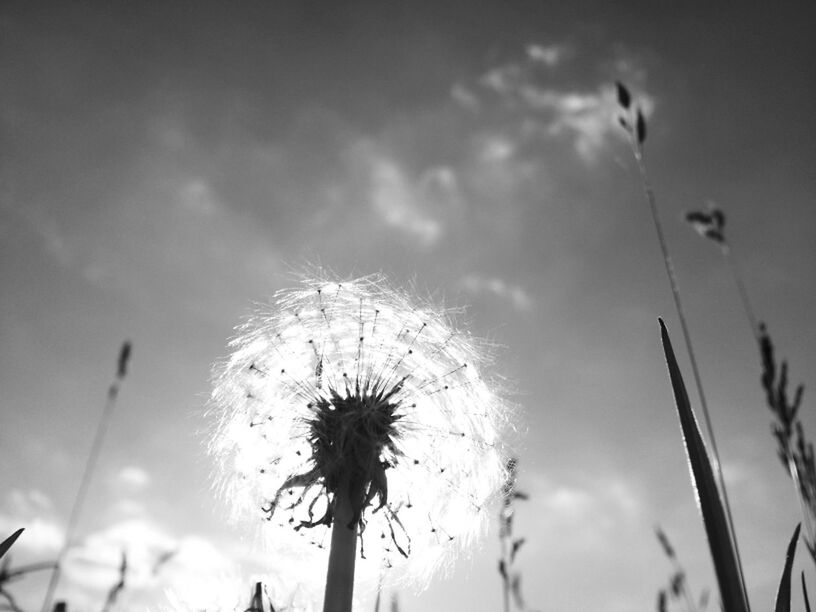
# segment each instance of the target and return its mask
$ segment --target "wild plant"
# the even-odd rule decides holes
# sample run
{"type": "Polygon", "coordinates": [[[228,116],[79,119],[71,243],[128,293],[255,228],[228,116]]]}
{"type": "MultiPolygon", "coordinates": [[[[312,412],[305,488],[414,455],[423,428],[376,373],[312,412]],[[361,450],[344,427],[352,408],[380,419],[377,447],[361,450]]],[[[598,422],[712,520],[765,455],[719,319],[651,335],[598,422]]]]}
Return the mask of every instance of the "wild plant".
{"type": "Polygon", "coordinates": [[[451,327],[445,313],[388,286],[382,277],[375,276],[344,282],[323,276],[303,279],[302,288],[279,291],[272,308],[259,309],[240,329],[228,360],[216,370],[212,410],[217,422],[209,449],[220,465],[220,485],[236,515],[266,520],[272,538],[282,530],[302,535],[303,548],[329,549],[323,611],[348,612],[351,608],[356,560],[372,556],[388,575],[396,567],[406,576],[426,576],[474,539],[483,524],[487,502],[496,495],[506,477],[500,437],[507,423],[506,406],[479,371],[483,354],[471,339],[451,327]]]}
{"type": "Polygon", "coordinates": [[[515,513],[515,500],[528,500],[528,495],[517,489],[517,478],[518,462],[517,458],[511,458],[507,463],[507,478],[502,490],[502,504],[499,517],[499,534],[501,553],[498,568],[502,580],[503,608],[504,612],[511,612],[511,600],[515,608],[522,611],[526,609],[525,602],[521,588],[521,573],[513,568],[517,554],[526,541],[524,537],[515,537],[513,532],[515,513]]]}
{"type": "Polygon", "coordinates": [[[658,591],[657,606],[657,612],[667,612],[671,603],[682,604],[686,612],[704,612],[707,606],[709,598],[709,590],[704,588],[699,597],[695,598],[693,591],[689,585],[686,571],[680,562],[672,545],[663,529],[658,526],[655,530],[655,534],[665,555],[672,566],[672,572],[669,578],[668,586],[658,591]]]}
{"type": "Polygon", "coordinates": [[[816,542],[814,530],[814,519],[816,515],[816,469],[813,446],[806,438],[799,414],[804,388],[802,384],[798,385],[790,397],[788,386],[788,361],[777,362],[774,345],[765,323],[757,319],[742,276],[725,233],[726,216],[722,210],[709,202],[706,211],[692,211],[686,214],[686,219],[699,234],[717,245],[731,273],[739,294],[745,314],[758,347],[761,366],[761,385],[765,394],[766,402],[775,420],[772,426],[772,434],[777,443],[777,456],[793,482],[805,527],[805,542],[812,559],[816,564],[816,542]]]}
{"type": "Polygon", "coordinates": [[[722,471],[719,453],[699,370],[692,343],[689,328],[682,303],[680,291],[665,235],[657,204],[657,199],[647,171],[644,146],[647,132],[647,125],[643,110],[633,99],[632,95],[626,86],[617,81],[616,91],[620,114],[617,121],[627,134],[632,153],[637,165],[643,190],[660,248],[665,270],[687,350],[712,452],[713,468],[724,506],[725,526],[736,559],[742,594],[741,599],[747,602],[747,596],[742,574],[739,550],[728,496],[722,471]]]}
{"type": "Polygon", "coordinates": [[[106,403],[95,433],[91,447],[69,517],[65,533],[65,540],[60,550],[50,578],[42,608],[42,612],[50,612],[54,594],[59,582],[61,569],[67,552],[72,544],[76,528],[102,447],[112,414],[114,410],[120,387],[127,374],[127,370],[131,356],[132,344],[127,340],[122,346],[119,353],[115,378],[108,390],[106,403]]]}

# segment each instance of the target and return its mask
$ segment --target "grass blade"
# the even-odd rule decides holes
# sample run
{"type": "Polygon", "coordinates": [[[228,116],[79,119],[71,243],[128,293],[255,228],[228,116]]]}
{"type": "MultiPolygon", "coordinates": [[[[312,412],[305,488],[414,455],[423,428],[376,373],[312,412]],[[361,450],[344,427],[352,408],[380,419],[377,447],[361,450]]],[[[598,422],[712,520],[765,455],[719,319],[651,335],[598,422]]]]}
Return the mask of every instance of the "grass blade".
{"type": "Polygon", "coordinates": [[[0,544],[0,558],[2,558],[15,542],[24,530],[24,528],[20,528],[7,538],[0,544]]]}
{"type": "Polygon", "coordinates": [[[661,336],[690,468],[693,486],[704,523],[722,600],[723,609],[727,612],[748,612],[750,609],[743,586],[742,573],[732,542],[731,535],[714,477],[713,470],[698,427],[664,322],[660,318],[661,336]]]}
{"type": "Polygon", "coordinates": [[[796,527],[787,549],[785,564],[777,593],[775,607],[775,612],[790,612],[791,586],[791,573],[800,531],[801,523],[796,526],[796,527]]]}
{"type": "Polygon", "coordinates": [[[801,574],[801,580],[803,595],[806,611],[807,612],[811,612],[811,609],[806,585],[804,575],[804,571],[801,574]]]}

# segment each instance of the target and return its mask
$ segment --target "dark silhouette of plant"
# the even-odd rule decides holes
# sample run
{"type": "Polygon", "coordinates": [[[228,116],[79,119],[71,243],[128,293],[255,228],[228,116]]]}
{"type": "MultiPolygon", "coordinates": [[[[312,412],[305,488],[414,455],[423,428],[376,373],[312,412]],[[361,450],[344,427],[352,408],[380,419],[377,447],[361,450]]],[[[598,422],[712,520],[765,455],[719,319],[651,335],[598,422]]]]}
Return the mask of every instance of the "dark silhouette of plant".
{"type": "Polygon", "coordinates": [[[109,612],[115,603],[118,596],[124,588],[126,583],[126,576],[128,567],[126,554],[123,550],[119,571],[119,578],[109,592],[105,603],[101,612],[109,612]]]}
{"type": "Polygon", "coordinates": [[[68,550],[72,544],[74,534],[94,471],[117,399],[120,386],[126,376],[132,350],[132,344],[126,340],[122,345],[118,356],[116,376],[108,390],[106,403],[97,428],[69,517],[65,534],[65,541],[58,555],[46,592],[41,612],[49,612],[55,591],[59,582],[61,566],[68,550]]]}
{"type": "Polygon", "coordinates": [[[687,612],[704,612],[709,599],[709,592],[707,588],[702,591],[699,598],[695,600],[692,590],[688,583],[686,572],[676,555],[675,551],[664,531],[658,525],[654,531],[664,553],[672,565],[673,570],[668,582],[668,586],[659,590],[658,594],[657,607],[658,612],[667,612],[669,603],[683,603],[687,612]]]}
{"type": "Polygon", "coordinates": [[[383,571],[428,576],[445,556],[452,557],[486,516],[486,502],[498,492],[506,476],[500,434],[505,424],[506,406],[479,372],[480,351],[465,335],[452,329],[445,313],[388,286],[380,275],[342,282],[324,277],[304,279],[302,288],[278,292],[274,307],[260,311],[242,327],[230,358],[217,372],[212,401],[218,422],[209,450],[221,462],[221,481],[226,496],[239,514],[269,520],[269,529],[310,533],[303,543],[304,552],[330,538],[323,612],[347,612],[351,609],[356,559],[370,554],[382,560],[383,571]]]}
{"type": "Polygon", "coordinates": [[[692,211],[686,214],[686,219],[702,236],[717,244],[730,269],[739,293],[748,322],[758,345],[761,365],[761,385],[765,393],[766,402],[775,419],[772,425],[772,434],[777,443],[777,455],[789,476],[793,480],[805,527],[804,541],[812,558],[816,564],[816,534],[813,529],[816,516],[816,469],[813,446],[807,439],[798,416],[805,386],[798,385],[791,396],[789,392],[788,365],[786,360],[777,363],[774,345],[765,323],[757,319],[725,232],[726,217],[724,212],[712,203],[708,203],[707,211],[692,211]]]}
{"type": "Polygon", "coordinates": [[[267,604],[265,608],[263,594],[264,590],[262,582],[256,582],[250,602],[250,606],[243,611],[246,612],[275,612],[275,609],[270,598],[267,595],[267,604]]]}
{"type": "Polygon", "coordinates": [[[511,458],[507,463],[507,478],[502,490],[502,506],[500,512],[500,523],[499,536],[501,547],[501,555],[498,566],[498,570],[502,579],[504,612],[511,612],[511,596],[516,608],[524,611],[525,605],[521,590],[521,574],[513,568],[517,553],[525,542],[525,538],[514,538],[513,527],[515,513],[514,502],[518,500],[527,500],[529,496],[516,488],[518,462],[517,458],[511,458]]]}
{"type": "MultiPolygon", "coordinates": [[[[619,123],[628,135],[631,150],[639,171],[642,187],[661,251],[667,278],[669,282],[674,303],[691,366],[693,377],[700,401],[701,409],[712,453],[713,469],[722,500],[729,538],[736,557],[737,566],[742,566],[730,503],[722,471],[719,452],[696,358],[676,276],[658,209],[656,196],[647,171],[644,154],[644,145],[647,133],[645,115],[640,105],[634,102],[631,94],[624,84],[616,82],[617,101],[620,108],[619,123]]],[[[745,585],[742,583],[742,599],[747,600],[745,585]]]]}

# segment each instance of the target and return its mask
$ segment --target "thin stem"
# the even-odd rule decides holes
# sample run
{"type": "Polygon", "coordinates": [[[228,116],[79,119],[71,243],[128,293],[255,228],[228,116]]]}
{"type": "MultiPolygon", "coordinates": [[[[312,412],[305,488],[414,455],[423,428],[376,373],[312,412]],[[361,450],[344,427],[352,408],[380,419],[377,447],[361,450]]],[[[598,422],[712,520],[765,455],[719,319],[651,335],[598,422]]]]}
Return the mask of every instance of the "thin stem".
{"type": "Polygon", "coordinates": [[[804,499],[801,490],[801,481],[797,465],[790,452],[788,452],[788,465],[790,474],[794,484],[797,498],[799,501],[808,540],[812,545],[815,542],[814,537],[814,530],[810,512],[804,499]]]}
{"type": "Polygon", "coordinates": [[[346,481],[338,487],[334,497],[334,512],[330,550],[324,601],[323,612],[351,612],[354,582],[357,536],[357,526],[351,501],[351,488],[346,481]]]}
{"type": "Polygon", "coordinates": [[[0,596],[5,597],[8,602],[8,609],[14,612],[21,612],[21,610],[17,604],[16,601],[10,593],[4,589],[0,588],[0,596]]]}
{"type": "Polygon", "coordinates": [[[110,387],[108,392],[106,404],[99,422],[92,444],[91,448],[67,524],[64,543],[59,553],[50,578],[42,608],[42,612],[50,612],[54,594],[59,583],[61,566],[73,539],[76,526],[84,504],[90,482],[94,472],[115,404],[119,389],[119,384],[124,375],[120,375],[110,387]]]}
{"type": "MultiPolygon", "coordinates": [[[[734,279],[747,318],[756,341],[761,345],[762,335],[761,329],[752,307],[742,275],[730,248],[728,244],[722,243],[721,250],[734,279]]],[[[788,459],[788,469],[794,485],[796,496],[799,502],[807,539],[811,544],[815,543],[813,522],[810,510],[802,494],[801,480],[798,468],[788,444],[786,444],[785,453],[788,459]]]]}
{"type": "Polygon", "coordinates": [[[697,607],[692,597],[691,590],[687,577],[684,571],[676,559],[674,561],[676,572],[682,572],[683,578],[682,591],[685,601],[687,610],[690,612],[697,612],[697,607]]]}
{"type": "Polygon", "coordinates": [[[508,537],[506,534],[501,538],[501,558],[503,565],[502,582],[503,580],[503,608],[504,612],[510,612],[510,594],[509,571],[509,556],[507,548],[508,548],[508,537]]]}
{"type": "Polygon", "coordinates": [[[728,496],[724,481],[719,454],[696,358],[694,353],[674,268],[669,252],[657,207],[655,194],[649,180],[641,148],[633,139],[632,146],[640,174],[643,188],[657,235],[662,254],[666,272],[669,281],[674,302],[689,356],[696,387],[700,398],[704,420],[711,445],[715,467],[727,517],[731,540],[740,570],[740,579],[745,601],[748,602],[747,592],[742,571],[742,564],[735,532],[734,524],[728,496]]]}
{"type": "Polygon", "coordinates": [[[21,566],[12,571],[8,572],[5,577],[7,581],[11,580],[24,575],[28,573],[50,569],[54,569],[56,566],[56,562],[39,562],[21,566]]]}
{"type": "Polygon", "coordinates": [[[759,326],[749,299],[745,285],[738,267],[730,248],[727,244],[723,244],[722,249],[723,255],[730,269],[738,289],[739,294],[754,337],[759,342],[760,336],[759,326]]]}
{"type": "MultiPolygon", "coordinates": [[[[749,322],[753,334],[757,342],[761,344],[761,330],[748,296],[747,290],[738,266],[729,245],[723,243],[722,248],[723,256],[729,266],[740,296],[746,316],[749,322]]],[[[798,468],[788,445],[786,443],[786,455],[788,459],[788,467],[794,486],[797,498],[799,502],[808,541],[812,543],[816,542],[813,523],[809,509],[802,494],[801,481],[798,468]]]]}

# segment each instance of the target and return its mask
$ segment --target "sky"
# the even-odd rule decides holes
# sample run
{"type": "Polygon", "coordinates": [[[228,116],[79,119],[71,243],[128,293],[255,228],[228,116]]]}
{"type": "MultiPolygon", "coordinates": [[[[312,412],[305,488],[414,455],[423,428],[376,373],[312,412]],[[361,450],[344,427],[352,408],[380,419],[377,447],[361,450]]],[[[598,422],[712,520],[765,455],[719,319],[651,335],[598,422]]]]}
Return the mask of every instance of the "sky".
{"type": "MultiPolygon", "coordinates": [[[[255,525],[229,523],[228,504],[211,490],[212,462],[204,452],[212,365],[225,356],[236,325],[306,268],[320,265],[346,279],[377,272],[442,306],[463,310],[456,323],[492,344],[493,371],[517,417],[518,486],[530,499],[518,502],[514,531],[527,539],[516,561],[527,603],[532,610],[649,610],[672,570],[653,533],[658,524],[667,532],[696,592],[716,586],[702,524],[696,509],[660,342],[656,317],[665,318],[687,380],[691,374],[657,241],[625,134],[618,125],[614,81],[626,82],[647,118],[646,162],[672,254],[721,456],[752,605],[770,608],[788,540],[799,518],[793,489],[778,462],[759,378],[759,358],[732,277],[716,247],[684,223],[684,213],[715,202],[727,215],[726,233],[755,309],[789,363],[791,380],[811,385],[816,365],[816,210],[813,39],[805,2],[712,7],[709,3],[377,2],[72,2],[4,2],[0,8],[0,507],[0,535],[27,528],[12,550],[12,565],[55,559],[123,340],[133,341],[133,353],[57,594],[78,611],[101,609],[125,549],[130,569],[118,609],[202,608],[246,592],[261,576],[286,605],[315,606],[305,591],[280,578],[294,559],[256,545],[255,525]]],[[[482,544],[422,592],[392,591],[402,611],[494,611],[501,608],[497,506],[482,544]]],[[[27,611],[40,607],[47,577],[41,573],[18,580],[9,589],[27,611]]],[[[816,435],[809,388],[801,411],[807,434],[816,435]]],[[[359,610],[373,610],[372,585],[358,585],[359,610]]],[[[802,548],[796,567],[811,571],[802,548]]]]}

